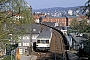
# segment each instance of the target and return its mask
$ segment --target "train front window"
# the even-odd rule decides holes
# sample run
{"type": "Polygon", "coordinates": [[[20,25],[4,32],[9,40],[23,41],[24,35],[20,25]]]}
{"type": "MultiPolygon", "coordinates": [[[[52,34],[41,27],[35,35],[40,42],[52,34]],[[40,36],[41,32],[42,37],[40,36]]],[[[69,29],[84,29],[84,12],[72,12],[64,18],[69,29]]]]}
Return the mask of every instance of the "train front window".
{"type": "Polygon", "coordinates": [[[37,43],[40,43],[40,40],[37,40],[37,43]]]}
{"type": "Polygon", "coordinates": [[[41,40],[41,43],[45,44],[46,42],[46,40],[41,40]]]}
{"type": "Polygon", "coordinates": [[[49,42],[49,40],[46,40],[47,45],[49,42]]]}

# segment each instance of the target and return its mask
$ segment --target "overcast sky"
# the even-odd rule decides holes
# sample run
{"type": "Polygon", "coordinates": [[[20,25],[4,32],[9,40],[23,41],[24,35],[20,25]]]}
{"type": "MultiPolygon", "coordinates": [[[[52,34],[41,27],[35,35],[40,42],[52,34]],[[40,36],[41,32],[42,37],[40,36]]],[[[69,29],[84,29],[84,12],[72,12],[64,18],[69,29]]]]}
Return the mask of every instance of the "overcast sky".
{"type": "Polygon", "coordinates": [[[41,9],[45,8],[58,7],[68,7],[79,6],[83,6],[87,0],[26,0],[28,4],[32,6],[33,9],[41,9]]]}

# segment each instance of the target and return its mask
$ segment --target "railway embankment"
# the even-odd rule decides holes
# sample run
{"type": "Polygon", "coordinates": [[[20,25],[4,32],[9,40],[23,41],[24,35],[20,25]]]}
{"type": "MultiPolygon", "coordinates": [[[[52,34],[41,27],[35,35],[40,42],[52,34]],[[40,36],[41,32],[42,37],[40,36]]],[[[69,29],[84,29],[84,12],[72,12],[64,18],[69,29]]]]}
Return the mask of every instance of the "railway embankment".
{"type": "Polygon", "coordinates": [[[79,58],[76,53],[76,51],[66,51],[66,54],[67,60],[79,60],[79,58]]]}

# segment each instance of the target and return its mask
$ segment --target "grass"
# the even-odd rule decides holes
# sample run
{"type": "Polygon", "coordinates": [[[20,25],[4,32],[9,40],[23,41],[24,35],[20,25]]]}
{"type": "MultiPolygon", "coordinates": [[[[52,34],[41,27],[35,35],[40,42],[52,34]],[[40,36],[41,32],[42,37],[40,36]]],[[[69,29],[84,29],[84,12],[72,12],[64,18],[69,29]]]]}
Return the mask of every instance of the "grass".
{"type": "MultiPolygon", "coordinates": [[[[11,56],[9,55],[5,57],[1,60],[11,60],[11,56]]],[[[14,57],[15,56],[12,56],[12,60],[14,57]]]]}
{"type": "Polygon", "coordinates": [[[11,56],[9,55],[5,57],[1,60],[11,60],[11,56]]]}

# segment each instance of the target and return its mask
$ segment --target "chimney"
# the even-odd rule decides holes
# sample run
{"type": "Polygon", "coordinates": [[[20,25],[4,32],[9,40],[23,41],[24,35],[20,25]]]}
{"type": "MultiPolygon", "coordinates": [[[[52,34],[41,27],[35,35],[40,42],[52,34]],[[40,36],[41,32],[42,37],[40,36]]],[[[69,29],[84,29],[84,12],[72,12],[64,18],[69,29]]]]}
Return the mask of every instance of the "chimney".
{"type": "Polygon", "coordinates": [[[39,18],[39,22],[41,25],[42,19],[42,17],[39,18]]]}
{"type": "Polygon", "coordinates": [[[66,17],[66,26],[68,26],[68,17],[66,17]]]}

